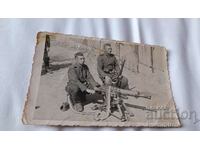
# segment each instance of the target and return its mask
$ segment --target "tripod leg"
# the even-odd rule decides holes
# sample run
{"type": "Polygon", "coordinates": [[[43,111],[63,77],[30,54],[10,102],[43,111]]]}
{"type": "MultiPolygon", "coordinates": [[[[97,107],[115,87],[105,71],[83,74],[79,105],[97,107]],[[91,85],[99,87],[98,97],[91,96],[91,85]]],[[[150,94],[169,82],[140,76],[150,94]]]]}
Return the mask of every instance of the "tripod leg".
{"type": "Polygon", "coordinates": [[[117,104],[117,107],[119,111],[121,118],[122,123],[123,122],[128,120],[127,119],[124,112],[121,107],[120,104],[117,104]]]}
{"type": "Polygon", "coordinates": [[[122,102],[122,105],[124,108],[129,117],[133,117],[134,115],[126,105],[122,102]]]}

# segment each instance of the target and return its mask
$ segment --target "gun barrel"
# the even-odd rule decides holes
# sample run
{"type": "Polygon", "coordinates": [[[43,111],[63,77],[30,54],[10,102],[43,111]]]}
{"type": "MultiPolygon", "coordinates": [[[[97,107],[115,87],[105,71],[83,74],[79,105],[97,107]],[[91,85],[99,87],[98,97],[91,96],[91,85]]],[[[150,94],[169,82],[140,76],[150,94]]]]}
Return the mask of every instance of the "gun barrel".
{"type": "Polygon", "coordinates": [[[114,89],[114,91],[123,95],[132,96],[136,96],[138,94],[137,91],[128,90],[124,89],[123,89],[118,88],[114,89]]]}
{"type": "MultiPolygon", "coordinates": [[[[110,85],[111,89],[111,93],[118,94],[116,93],[127,96],[132,96],[137,97],[135,98],[142,97],[147,99],[151,99],[151,95],[150,97],[149,95],[144,93],[144,92],[133,91],[131,90],[123,89],[111,86],[110,85]]],[[[98,89],[97,91],[99,92],[103,92],[104,93],[108,90],[109,86],[103,86],[99,88],[98,89]]]]}
{"type": "MultiPolygon", "coordinates": [[[[133,91],[124,89],[121,89],[116,87],[110,86],[111,88],[111,93],[119,93],[123,95],[126,95],[133,96],[137,95],[137,91],[133,91]]],[[[95,91],[102,92],[106,92],[107,91],[109,86],[103,86],[99,88],[97,88],[99,89],[95,91]]]]}

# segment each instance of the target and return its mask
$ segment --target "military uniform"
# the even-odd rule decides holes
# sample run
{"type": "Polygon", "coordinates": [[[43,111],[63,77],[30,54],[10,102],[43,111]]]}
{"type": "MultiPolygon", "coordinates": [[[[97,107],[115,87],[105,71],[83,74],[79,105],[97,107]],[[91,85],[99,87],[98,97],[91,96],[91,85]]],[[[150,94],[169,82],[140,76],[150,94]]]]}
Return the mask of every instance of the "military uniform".
{"type": "Polygon", "coordinates": [[[113,54],[108,54],[104,53],[104,54],[99,55],[97,61],[97,69],[99,76],[103,83],[104,83],[105,77],[105,76],[109,76],[112,80],[113,81],[118,80],[116,81],[117,83],[117,87],[125,89],[129,89],[128,83],[128,79],[125,77],[123,75],[121,79],[117,79],[120,71],[120,68],[118,62],[116,58],[113,54]]]}
{"type": "Polygon", "coordinates": [[[90,72],[88,66],[84,64],[82,65],[76,63],[71,66],[70,67],[68,71],[68,79],[69,81],[67,85],[66,90],[69,93],[70,97],[70,98],[73,104],[78,103],[84,102],[86,94],[86,90],[87,88],[92,89],[96,86],[100,85],[95,81],[90,72]]]}

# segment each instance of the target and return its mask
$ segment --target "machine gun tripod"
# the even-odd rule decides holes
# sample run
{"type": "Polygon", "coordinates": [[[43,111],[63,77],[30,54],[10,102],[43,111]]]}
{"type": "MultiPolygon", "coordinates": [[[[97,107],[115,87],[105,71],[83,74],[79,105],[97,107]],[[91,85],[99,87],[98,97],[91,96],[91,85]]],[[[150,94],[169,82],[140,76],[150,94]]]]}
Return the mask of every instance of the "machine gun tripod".
{"type": "Polygon", "coordinates": [[[141,97],[148,99],[151,99],[151,96],[142,95],[138,92],[136,92],[129,90],[121,89],[116,87],[110,86],[103,86],[99,88],[98,92],[99,92],[103,93],[104,97],[104,104],[96,107],[97,112],[94,119],[98,121],[107,119],[109,116],[113,116],[117,118],[122,121],[122,122],[127,121],[131,118],[129,117],[133,117],[134,115],[129,109],[124,102],[124,99],[128,98],[126,97],[128,96],[132,96],[136,98],[141,97]],[[117,110],[118,111],[120,115],[119,117],[115,115],[114,116],[114,112],[117,110]]]}

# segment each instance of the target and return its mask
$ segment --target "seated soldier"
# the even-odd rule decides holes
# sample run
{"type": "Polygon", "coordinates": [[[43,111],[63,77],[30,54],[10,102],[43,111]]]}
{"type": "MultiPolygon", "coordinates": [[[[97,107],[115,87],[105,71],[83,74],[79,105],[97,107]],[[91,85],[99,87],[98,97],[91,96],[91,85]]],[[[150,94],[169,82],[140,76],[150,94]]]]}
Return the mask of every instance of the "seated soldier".
{"type": "Polygon", "coordinates": [[[119,88],[125,89],[129,89],[128,80],[127,78],[121,75],[119,75],[120,71],[120,68],[117,60],[114,54],[112,54],[112,51],[111,44],[107,43],[105,44],[104,45],[104,53],[98,56],[97,63],[97,70],[100,78],[104,84],[109,85],[113,85],[113,83],[115,83],[114,85],[119,88]]]}
{"type": "Polygon", "coordinates": [[[91,74],[88,67],[85,63],[85,58],[83,54],[84,53],[79,52],[75,54],[75,63],[72,65],[70,67],[68,71],[68,80],[69,80],[67,84],[66,91],[69,93],[70,99],[73,105],[73,107],[76,111],[81,112],[82,112],[84,108],[83,105],[84,100],[85,102],[86,94],[94,94],[95,92],[95,90],[99,85],[94,79],[91,74]]]}

